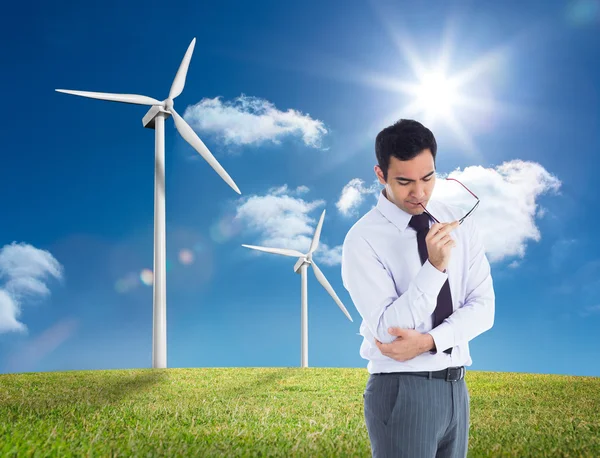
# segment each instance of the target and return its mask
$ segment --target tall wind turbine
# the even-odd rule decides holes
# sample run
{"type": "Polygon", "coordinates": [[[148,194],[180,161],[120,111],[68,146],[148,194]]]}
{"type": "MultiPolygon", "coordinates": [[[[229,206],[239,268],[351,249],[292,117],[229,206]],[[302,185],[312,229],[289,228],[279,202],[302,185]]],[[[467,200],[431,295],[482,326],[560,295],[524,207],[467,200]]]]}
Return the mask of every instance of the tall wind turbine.
{"type": "Polygon", "coordinates": [[[132,94],[119,94],[55,89],[59,92],[98,99],[132,104],[147,105],[151,107],[142,120],[143,127],[155,130],[155,172],[154,195],[154,234],[153,329],[152,368],[167,368],[166,333],[166,248],[165,225],[164,122],[172,114],[177,129],[183,138],[199,153],[227,184],[240,194],[240,190],[231,178],[188,124],[174,109],[174,99],[182,93],[184,86],[189,65],[194,48],[196,39],[194,37],[185,54],[173,81],[168,97],[163,102],[147,96],[132,94]]]}
{"type": "Polygon", "coordinates": [[[308,253],[304,254],[298,251],[284,248],[271,248],[241,244],[242,246],[260,251],[295,257],[299,258],[294,267],[294,272],[301,274],[301,367],[308,367],[308,328],[307,305],[307,267],[310,263],[314,271],[316,277],[319,282],[331,296],[350,321],[353,321],[348,312],[328,281],[322,272],[318,267],[312,257],[318,246],[325,213],[325,209],[321,216],[314,234],[308,253]]]}

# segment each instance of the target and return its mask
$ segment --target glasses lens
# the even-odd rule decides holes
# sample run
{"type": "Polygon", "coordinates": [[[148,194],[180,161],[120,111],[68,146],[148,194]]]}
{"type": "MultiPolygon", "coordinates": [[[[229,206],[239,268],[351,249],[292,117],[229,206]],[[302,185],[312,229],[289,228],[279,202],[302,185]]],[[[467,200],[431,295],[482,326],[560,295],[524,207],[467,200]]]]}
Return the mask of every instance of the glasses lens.
{"type": "MultiPolygon", "coordinates": [[[[473,213],[473,212],[478,206],[480,202],[478,197],[471,191],[462,183],[458,180],[453,178],[447,178],[445,179],[451,181],[455,181],[458,183],[469,193],[477,200],[475,204],[463,217],[459,219],[459,224],[462,224],[465,219],[470,215],[473,213]]],[[[436,222],[440,222],[440,221],[428,212],[427,212],[436,222]]]]}

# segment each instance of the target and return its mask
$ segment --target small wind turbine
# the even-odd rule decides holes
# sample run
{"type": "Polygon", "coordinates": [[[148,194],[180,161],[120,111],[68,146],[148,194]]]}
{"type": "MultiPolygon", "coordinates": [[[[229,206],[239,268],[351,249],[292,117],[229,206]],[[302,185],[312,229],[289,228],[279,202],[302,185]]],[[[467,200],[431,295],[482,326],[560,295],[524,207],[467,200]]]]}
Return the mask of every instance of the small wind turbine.
{"type": "Polygon", "coordinates": [[[312,257],[318,246],[325,213],[325,209],[321,216],[314,234],[310,247],[309,252],[305,254],[295,250],[280,248],[271,248],[241,244],[245,247],[261,251],[299,258],[294,267],[294,272],[301,274],[301,367],[308,367],[308,330],[307,307],[307,265],[312,265],[316,277],[319,282],[331,296],[350,321],[353,321],[343,304],[322,272],[318,267],[312,257]]]}
{"type": "Polygon", "coordinates": [[[104,100],[134,104],[147,105],[152,107],[141,120],[145,128],[155,129],[155,172],[154,195],[154,231],[153,330],[152,368],[167,368],[166,335],[166,249],[165,226],[164,129],[164,121],[172,114],[177,129],[183,138],[202,156],[227,184],[240,194],[240,190],[231,178],[188,124],[174,109],[174,99],[182,93],[184,86],[189,65],[194,48],[196,39],[194,37],[185,54],[173,81],[168,97],[164,101],[159,101],[150,97],[134,94],[119,94],[55,89],[59,92],[104,100]]]}

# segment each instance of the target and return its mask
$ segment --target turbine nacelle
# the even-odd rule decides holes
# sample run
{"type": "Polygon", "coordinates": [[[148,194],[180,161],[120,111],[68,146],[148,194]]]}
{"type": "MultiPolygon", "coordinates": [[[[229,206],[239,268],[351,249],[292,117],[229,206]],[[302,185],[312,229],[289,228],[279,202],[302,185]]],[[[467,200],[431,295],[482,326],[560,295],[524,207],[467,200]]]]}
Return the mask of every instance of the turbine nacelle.
{"type": "Polygon", "coordinates": [[[294,272],[299,274],[301,273],[300,269],[303,264],[311,264],[311,261],[305,256],[301,257],[300,257],[294,266],[294,272]]]}
{"type": "Polygon", "coordinates": [[[144,116],[142,120],[142,123],[145,128],[155,129],[155,118],[159,113],[163,113],[166,121],[171,115],[171,113],[174,109],[174,100],[168,98],[157,104],[153,105],[144,116]]]}

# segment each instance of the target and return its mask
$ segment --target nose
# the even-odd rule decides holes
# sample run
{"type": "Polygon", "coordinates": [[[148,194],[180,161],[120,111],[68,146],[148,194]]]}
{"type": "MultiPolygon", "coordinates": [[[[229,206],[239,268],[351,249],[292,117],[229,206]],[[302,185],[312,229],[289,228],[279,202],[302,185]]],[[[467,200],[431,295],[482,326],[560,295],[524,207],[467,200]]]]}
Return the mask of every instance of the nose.
{"type": "Polygon", "coordinates": [[[414,197],[415,200],[422,200],[425,196],[425,186],[426,185],[417,183],[414,186],[411,193],[414,197]]]}

